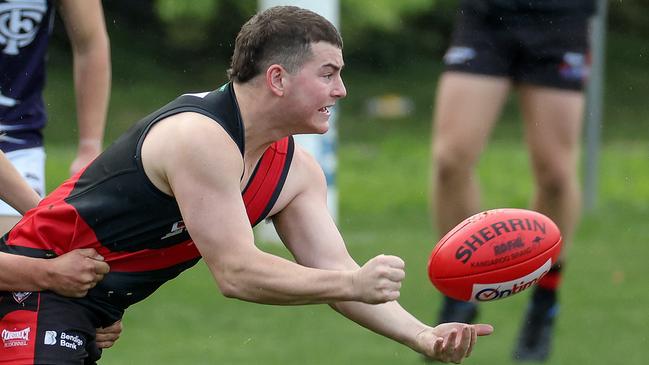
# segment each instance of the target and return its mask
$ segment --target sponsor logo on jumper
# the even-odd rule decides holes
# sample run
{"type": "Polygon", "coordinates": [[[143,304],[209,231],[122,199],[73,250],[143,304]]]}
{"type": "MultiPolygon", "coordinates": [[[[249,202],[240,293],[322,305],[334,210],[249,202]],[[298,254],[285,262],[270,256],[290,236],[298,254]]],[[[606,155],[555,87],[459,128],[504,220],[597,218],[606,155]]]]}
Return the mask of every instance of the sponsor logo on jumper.
{"type": "Polygon", "coordinates": [[[181,220],[182,221],[175,222],[172,226],[170,232],[161,238],[161,240],[167,239],[167,238],[175,236],[184,232],[187,230],[183,221],[181,220]]]}
{"type": "Polygon", "coordinates": [[[490,301],[505,298],[511,295],[516,294],[536,284],[541,277],[548,273],[552,265],[552,260],[548,259],[541,267],[529,274],[520,278],[510,281],[498,283],[486,284],[474,284],[471,297],[473,301],[490,301]]]}
{"type": "Polygon", "coordinates": [[[57,332],[55,331],[47,331],[45,332],[44,343],[46,345],[55,345],[57,342],[57,332]]]}
{"type": "Polygon", "coordinates": [[[10,347],[27,346],[29,341],[29,335],[31,330],[30,326],[26,328],[21,330],[11,331],[6,329],[2,330],[1,335],[2,340],[5,348],[10,347]]]}
{"type": "Polygon", "coordinates": [[[13,299],[19,304],[21,303],[29,297],[32,293],[33,292],[23,291],[21,292],[12,292],[13,299]]]}
{"type": "Polygon", "coordinates": [[[19,49],[27,46],[32,43],[38,31],[39,27],[44,15],[47,11],[46,0],[8,0],[0,5],[0,45],[4,46],[2,51],[6,54],[11,55],[18,55],[19,49]]]}
{"type": "MultiPolygon", "coordinates": [[[[519,219],[515,218],[497,222],[487,226],[483,227],[473,234],[456,250],[455,259],[464,264],[469,262],[474,252],[481,248],[484,244],[506,233],[521,231],[533,231],[540,235],[545,235],[546,231],[545,223],[541,223],[533,219],[519,219]]],[[[537,238],[540,241],[542,237],[537,238]]]]}
{"type": "Polygon", "coordinates": [[[59,346],[68,348],[76,350],[76,349],[81,348],[83,347],[84,343],[84,342],[81,336],[75,335],[66,334],[65,332],[61,332],[60,336],[59,345],[59,346]]]}

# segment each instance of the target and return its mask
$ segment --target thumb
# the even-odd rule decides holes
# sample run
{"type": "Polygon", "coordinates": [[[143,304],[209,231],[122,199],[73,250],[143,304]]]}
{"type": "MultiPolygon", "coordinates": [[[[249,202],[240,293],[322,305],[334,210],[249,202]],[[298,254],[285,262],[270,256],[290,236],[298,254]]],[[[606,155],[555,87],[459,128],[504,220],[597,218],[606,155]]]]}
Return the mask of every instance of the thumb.
{"type": "Polygon", "coordinates": [[[104,257],[97,252],[94,248],[85,248],[83,249],[78,249],[74,251],[76,251],[83,256],[96,260],[100,261],[104,261],[104,257]]]}
{"type": "Polygon", "coordinates": [[[486,324],[475,324],[474,326],[476,329],[476,333],[479,337],[480,336],[490,335],[494,330],[493,326],[486,324]]]}

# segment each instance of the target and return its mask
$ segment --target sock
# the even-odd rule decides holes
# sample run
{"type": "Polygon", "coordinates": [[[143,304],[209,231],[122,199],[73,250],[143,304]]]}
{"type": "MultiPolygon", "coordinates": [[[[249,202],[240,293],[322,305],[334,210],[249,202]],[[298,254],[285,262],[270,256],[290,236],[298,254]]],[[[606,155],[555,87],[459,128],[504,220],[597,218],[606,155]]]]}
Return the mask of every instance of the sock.
{"type": "Polygon", "coordinates": [[[548,273],[538,281],[537,286],[539,288],[545,289],[547,291],[556,291],[560,285],[561,279],[561,274],[562,268],[561,263],[556,263],[558,264],[553,265],[548,273]]]}

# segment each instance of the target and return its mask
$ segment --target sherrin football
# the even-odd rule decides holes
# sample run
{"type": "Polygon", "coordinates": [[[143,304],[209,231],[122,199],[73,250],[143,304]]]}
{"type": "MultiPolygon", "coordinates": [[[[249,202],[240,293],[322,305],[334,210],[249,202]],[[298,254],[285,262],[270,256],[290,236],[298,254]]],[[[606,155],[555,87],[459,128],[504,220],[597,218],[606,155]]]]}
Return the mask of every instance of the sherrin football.
{"type": "Polygon", "coordinates": [[[458,300],[476,302],[491,301],[508,297],[521,292],[537,283],[550,269],[557,260],[562,246],[562,236],[557,226],[551,219],[540,213],[524,209],[504,208],[485,211],[474,215],[466,219],[446,234],[434,247],[428,262],[428,275],[434,286],[445,295],[458,300]]]}

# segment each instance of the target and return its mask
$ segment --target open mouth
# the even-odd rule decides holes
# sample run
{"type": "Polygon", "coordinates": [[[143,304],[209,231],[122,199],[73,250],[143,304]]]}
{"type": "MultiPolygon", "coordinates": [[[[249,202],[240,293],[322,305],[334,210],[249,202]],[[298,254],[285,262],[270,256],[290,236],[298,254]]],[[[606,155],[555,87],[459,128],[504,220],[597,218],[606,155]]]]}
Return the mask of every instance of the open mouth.
{"type": "Polygon", "coordinates": [[[330,115],[331,113],[330,108],[332,107],[330,106],[325,106],[327,107],[323,107],[317,110],[321,113],[325,113],[323,114],[330,115]]]}

